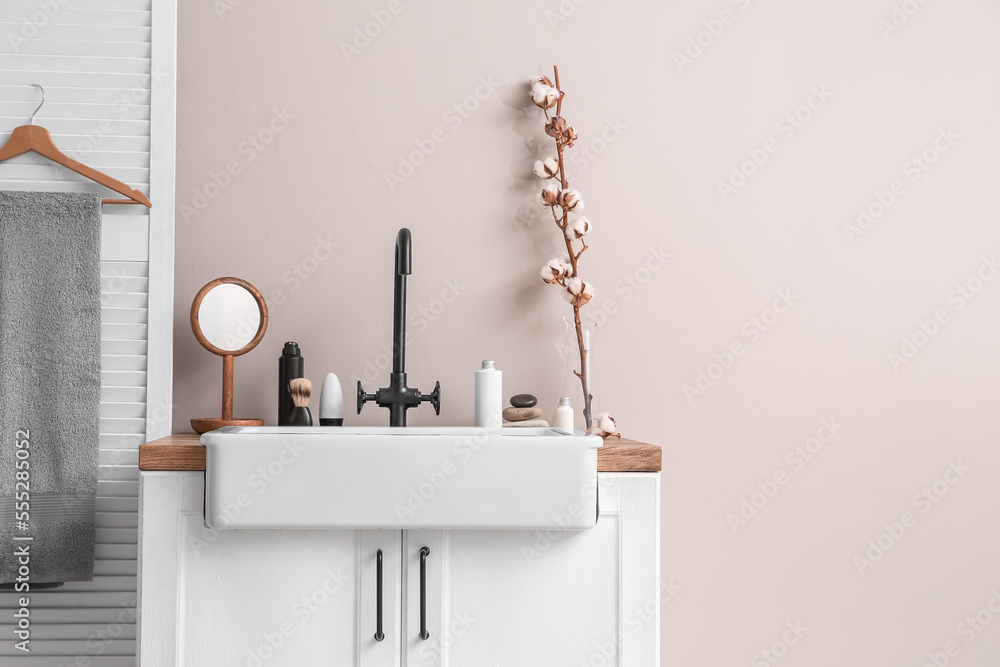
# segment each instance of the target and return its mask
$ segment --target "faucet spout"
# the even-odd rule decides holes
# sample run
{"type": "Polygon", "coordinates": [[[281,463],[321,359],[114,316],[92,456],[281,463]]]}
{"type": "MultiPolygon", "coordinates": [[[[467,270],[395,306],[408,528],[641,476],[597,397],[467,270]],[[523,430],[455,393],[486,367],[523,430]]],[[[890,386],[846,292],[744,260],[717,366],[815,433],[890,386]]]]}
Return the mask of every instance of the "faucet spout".
{"type": "Polygon", "coordinates": [[[410,230],[407,228],[401,228],[397,234],[395,249],[395,267],[396,275],[410,275],[412,271],[411,261],[412,263],[412,239],[410,230]]]}
{"type": "Polygon", "coordinates": [[[393,373],[405,373],[405,335],[406,313],[406,276],[412,272],[412,242],[410,230],[402,227],[397,234],[395,249],[394,313],[393,324],[393,373]]]}

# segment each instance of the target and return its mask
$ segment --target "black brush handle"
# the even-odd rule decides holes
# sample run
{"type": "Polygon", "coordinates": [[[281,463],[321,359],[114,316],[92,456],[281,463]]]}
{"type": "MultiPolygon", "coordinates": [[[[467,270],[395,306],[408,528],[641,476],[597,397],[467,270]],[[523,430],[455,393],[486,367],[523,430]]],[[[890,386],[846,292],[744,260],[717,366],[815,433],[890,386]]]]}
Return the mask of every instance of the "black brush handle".
{"type": "Polygon", "coordinates": [[[292,411],[290,412],[287,425],[289,426],[308,427],[313,426],[312,416],[308,406],[297,406],[292,408],[292,411]]]}

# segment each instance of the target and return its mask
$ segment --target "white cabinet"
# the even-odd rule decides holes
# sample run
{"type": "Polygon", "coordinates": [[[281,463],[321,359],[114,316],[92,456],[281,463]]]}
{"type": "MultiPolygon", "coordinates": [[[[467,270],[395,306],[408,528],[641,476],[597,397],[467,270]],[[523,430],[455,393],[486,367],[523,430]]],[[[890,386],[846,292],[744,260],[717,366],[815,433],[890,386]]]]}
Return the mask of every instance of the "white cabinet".
{"type": "Polygon", "coordinates": [[[407,571],[404,630],[409,666],[467,665],[535,667],[558,665],[601,665],[658,666],[659,474],[600,474],[600,518],[595,529],[583,531],[404,531],[403,544],[407,571]],[[426,559],[426,607],[428,640],[420,640],[420,548],[430,549],[426,559]],[[644,609],[653,614],[625,613],[644,609]]]}
{"type": "Polygon", "coordinates": [[[203,473],[143,472],[141,480],[141,568],[140,665],[156,667],[197,667],[287,665],[359,665],[363,667],[383,667],[399,664],[400,571],[401,535],[399,531],[209,530],[203,523],[203,473]],[[377,621],[378,551],[382,552],[382,613],[384,641],[374,642],[377,621]]]}
{"type": "Polygon", "coordinates": [[[141,583],[140,653],[143,666],[292,665],[360,665],[364,667],[500,666],[603,665],[658,666],[659,475],[654,473],[600,473],[600,518],[595,529],[583,531],[522,531],[358,530],[352,531],[238,530],[216,531],[204,527],[202,472],[143,472],[142,476],[141,583]],[[375,641],[378,619],[378,558],[381,549],[382,641],[375,641]]]}

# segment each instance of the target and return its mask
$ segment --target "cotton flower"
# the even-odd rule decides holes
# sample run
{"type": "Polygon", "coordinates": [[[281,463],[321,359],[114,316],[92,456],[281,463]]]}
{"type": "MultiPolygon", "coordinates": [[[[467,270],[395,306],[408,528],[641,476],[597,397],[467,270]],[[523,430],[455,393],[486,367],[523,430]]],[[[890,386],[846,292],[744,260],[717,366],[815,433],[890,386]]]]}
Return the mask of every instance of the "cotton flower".
{"type": "Polygon", "coordinates": [[[564,298],[575,307],[583,306],[591,300],[593,296],[593,286],[589,283],[582,281],[579,277],[569,278],[565,281],[566,288],[563,294],[564,298]]]}
{"type": "Polygon", "coordinates": [[[565,235],[568,240],[580,240],[590,231],[592,227],[588,218],[581,216],[569,221],[565,230],[565,235]]]}
{"type": "Polygon", "coordinates": [[[563,117],[559,116],[554,116],[545,124],[545,131],[548,136],[558,139],[560,139],[567,130],[568,129],[568,125],[563,117]]]}
{"type": "Polygon", "coordinates": [[[541,277],[543,281],[550,284],[555,283],[573,270],[568,257],[550,259],[542,268],[541,273],[541,277]]]}
{"type": "Polygon", "coordinates": [[[533,171],[536,176],[541,179],[546,179],[551,178],[557,175],[559,171],[559,166],[558,161],[552,158],[548,158],[543,161],[535,161],[533,171]]]}
{"type": "Polygon", "coordinates": [[[601,436],[602,438],[613,437],[621,437],[620,433],[616,432],[617,427],[616,422],[607,412],[602,412],[595,416],[592,421],[592,425],[590,429],[590,434],[601,436]]]}
{"type": "Polygon", "coordinates": [[[578,135],[574,127],[570,126],[564,133],[563,136],[563,140],[568,148],[573,146],[578,138],[578,135]]]}
{"type": "Polygon", "coordinates": [[[540,194],[541,200],[541,205],[546,206],[553,206],[559,203],[560,191],[557,185],[550,183],[543,187],[540,194]]]}
{"type": "Polygon", "coordinates": [[[545,77],[541,77],[532,83],[530,94],[533,103],[541,108],[546,109],[552,108],[557,104],[559,97],[559,91],[551,85],[551,82],[545,77]]]}
{"type": "Polygon", "coordinates": [[[564,190],[559,192],[558,199],[558,204],[564,209],[568,211],[573,210],[584,210],[584,203],[580,194],[577,190],[564,190]]]}

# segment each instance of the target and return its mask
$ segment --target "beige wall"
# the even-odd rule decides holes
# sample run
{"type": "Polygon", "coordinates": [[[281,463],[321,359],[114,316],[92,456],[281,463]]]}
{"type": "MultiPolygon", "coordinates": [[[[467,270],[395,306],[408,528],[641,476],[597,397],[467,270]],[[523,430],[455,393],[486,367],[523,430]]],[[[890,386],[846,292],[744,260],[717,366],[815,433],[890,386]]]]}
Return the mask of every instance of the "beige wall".
{"type": "MultiPolygon", "coordinates": [[[[1000,248],[997,199],[1000,93],[1000,6],[985,0],[907,5],[892,31],[893,2],[585,2],[408,2],[349,62],[341,48],[386,2],[243,2],[219,16],[221,2],[184,2],[180,10],[175,402],[178,431],[193,417],[218,415],[220,361],[197,346],[187,324],[189,302],[201,284],[221,275],[243,276],[271,298],[271,326],[260,348],[236,362],[237,416],[275,418],[276,361],[283,340],[299,340],[315,384],[331,369],[340,375],[348,397],[358,376],[372,389],[385,385],[391,319],[393,238],[398,227],[410,226],[415,243],[408,308],[435,313],[412,323],[407,365],[411,384],[428,391],[440,379],[445,403],[439,419],[426,407],[410,412],[411,424],[472,422],[472,370],[490,356],[504,372],[506,394],[530,390],[551,411],[563,384],[557,347],[568,306],[536,277],[558,235],[539,209],[517,224],[538,185],[528,170],[543,136],[536,110],[524,108],[527,78],[559,62],[567,95],[564,114],[583,136],[568,169],[596,227],[582,267],[607,315],[593,336],[596,404],[614,412],[625,435],[663,445],[663,576],[683,587],[663,606],[664,665],[748,664],[797,620],[809,629],[784,660],[799,665],[919,665],[954,639],[964,665],[995,664],[1000,656],[1000,621],[969,638],[956,626],[984,605],[998,582],[996,377],[1000,362],[1000,280],[987,281],[969,301],[955,286],[993,275],[1000,248]],[[885,556],[860,574],[853,559],[908,511],[915,521],[885,556]],[[439,127],[446,138],[405,181],[390,189],[384,175],[439,127]],[[851,240],[845,227],[897,180],[895,198],[885,214],[851,240]],[[773,153],[724,201],[716,184],[761,147],[773,153]],[[934,504],[912,498],[959,460],[969,469],[934,504]],[[761,487],[776,492],[746,525],[733,532],[726,518],[761,487]],[[676,59],[707,22],[721,34],[682,68],[676,59]],[[887,354],[900,354],[904,335],[925,344],[909,362],[894,369],[887,354]],[[810,461],[788,453],[817,433],[830,441],[810,461]],[[948,149],[924,170],[907,161],[936,144],[948,149]],[[684,397],[701,369],[717,377],[701,396],[684,397]],[[781,118],[809,101],[815,107],[798,129],[781,118]],[[709,366],[737,341],[743,351],[727,369],[709,366]],[[794,295],[776,322],[767,311],[782,290],[794,295]],[[642,268],[661,249],[672,257],[657,271],[642,268]],[[943,322],[927,341],[918,333],[936,313],[943,322]],[[228,164],[234,174],[222,189],[211,185],[228,164]],[[254,135],[273,140],[257,149],[245,142],[254,135]],[[477,105],[464,119],[449,109],[477,105]]],[[[386,424],[387,412],[370,405],[349,423],[386,424]]]]}

